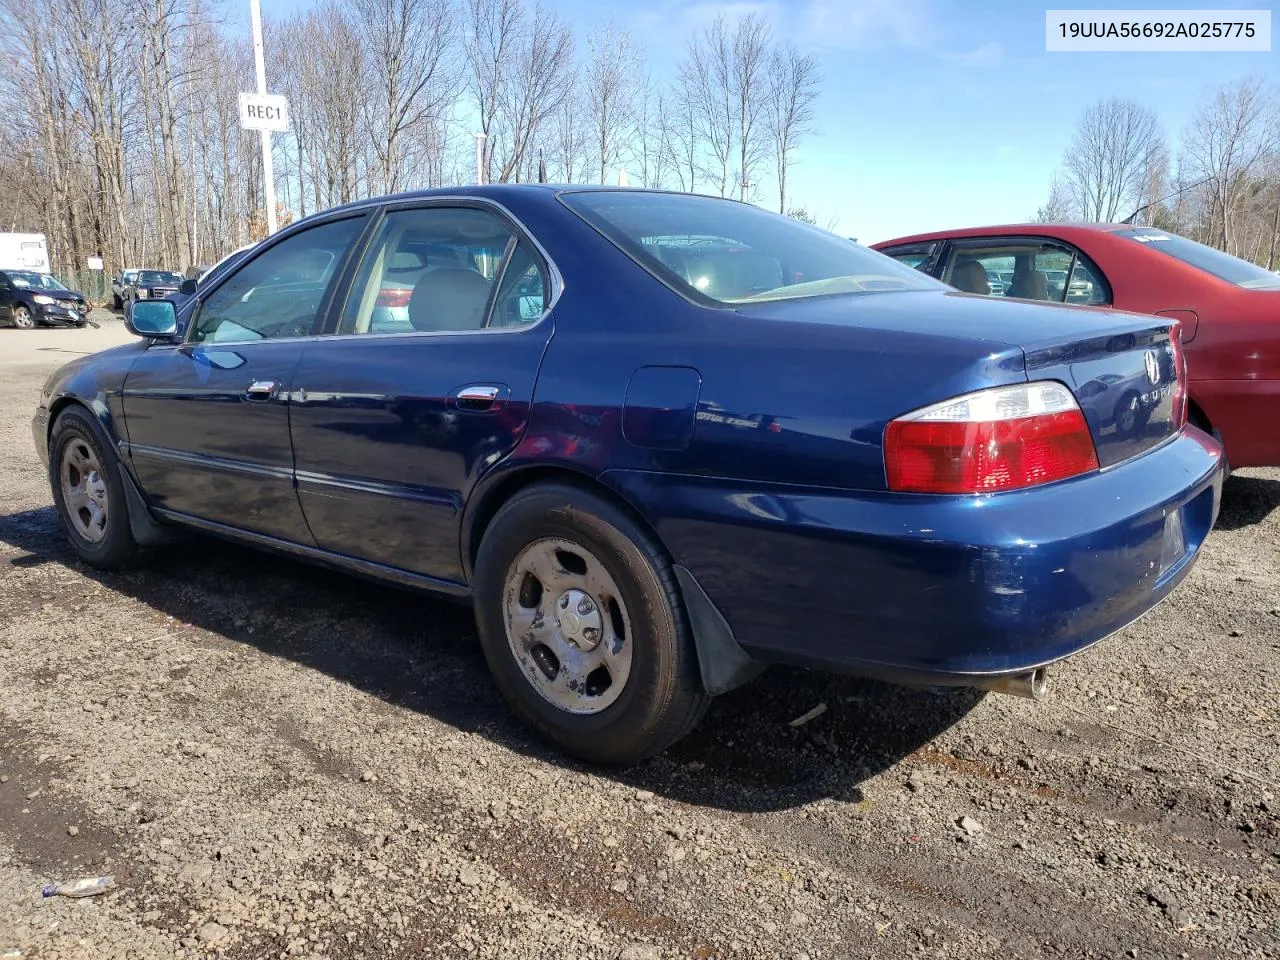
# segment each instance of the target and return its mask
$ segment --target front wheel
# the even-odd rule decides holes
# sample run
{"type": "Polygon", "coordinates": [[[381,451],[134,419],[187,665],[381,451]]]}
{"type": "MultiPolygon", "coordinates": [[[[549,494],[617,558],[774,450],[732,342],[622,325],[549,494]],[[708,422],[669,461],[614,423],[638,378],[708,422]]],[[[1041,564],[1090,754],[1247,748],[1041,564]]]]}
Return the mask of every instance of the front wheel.
{"type": "Polygon", "coordinates": [[[476,614],[482,648],[498,687],[514,711],[557,748],[587,762],[631,765],[657,753],[688,733],[705,712],[710,699],[702,687],[692,636],[669,559],[652,535],[624,511],[602,498],[569,485],[535,486],[517,494],[501,508],[486,531],[477,558],[475,576],[476,614]]]}
{"type": "Polygon", "coordinates": [[[21,329],[32,329],[35,325],[34,320],[28,308],[22,305],[14,306],[12,317],[14,326],[21,329]]]}
{"type": "Polygon", "coordinates": [[[147,551],[135,541],[130,527],[127,504],[115,457],[86,410],[70,406],[57,417],[50,438],[50,481],[59,521],[70,544],[80,558],[90,565],[104,569],[118,569],[135,565],[147,556],[147,551]]]}

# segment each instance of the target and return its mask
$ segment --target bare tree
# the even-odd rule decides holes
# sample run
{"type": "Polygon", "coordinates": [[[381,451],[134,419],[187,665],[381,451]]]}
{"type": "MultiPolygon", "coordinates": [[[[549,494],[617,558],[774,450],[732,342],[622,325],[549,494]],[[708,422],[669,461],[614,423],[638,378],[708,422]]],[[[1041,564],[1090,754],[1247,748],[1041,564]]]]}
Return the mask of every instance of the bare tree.
{"type": "Polygon", "coordinates": [[[737,21],[733,36],[730,80],[736,115],[739,199],[746,201],[753,182],[757,166],[767,154],[769,145],[764,118],[768,102],[770,31],[762,16],[750,12],[737,21]]]}
{"type": "Polygon", "coordinates": [[[607,20],[592,32],[587,41],[589,54],[584,73],[583,102],[591,122],[591,145],[601,184],[608,181],[610,171],[626,153],[628,133],[634,122],[637,92],[635,81],[640,58],[625,32],[618,30],[607,20]]]}
{"type": "Polygon", "coordinates": [[[1127,204],[1129,209],[1140,191],[1155,153],[1162,148],[1163,137],[1158,120],[1153,112],[1130,100],[1112,98],[1097,103],[1085,111],[1077,125],[1073,140],[1064,157],[1065,178],[1082,218],[1087,221],[1113,221],[1127,204]]]}
{"type": "Polygon", "coordinates": [[[535,157],[534,145],[549,124],[550,119],[565,105],[573,90],[573,44],[571,32],[555,13],[538,4],[518,38],[512,57],[513,67],[509,79],[502,84],[499,100],[499,112],[503,132],[501,161],[497,178],[503,182],[521,178],[521,170],[527,172],[535,157]]]}
{"type": "Polygon", "coordinates": [[[406,175],[404,141],[420,127],[434,123],[446,115],[458,95],[458,70],[452,50],[454,19],[448,0],[352,0],[356,22],[366,45],[369,69],[377,91],[366,117],[374,143],[380,169],[381,189],[388,194],[403,189],[406,175]]]}
{"type": "Polygon", "coordinates": [[[725,16],[721,14],[698,34],[689,40],[685,56],[678,69],[680,96],[697,128],[697,140],[700,148],[705,148],[709,156],[705,173],[718,184],[720,195],[727,196],[730,186],[730,168],[734,152],[735,118],[732,72],[733,55],[732,40],[725,16]]]}
{"type": "Polygon", "coordinates": [[[1055,174],[1050,183],[1049,195],[1045,203],[1039,207],[1032,218],[1033,222],[1042,223],[1062,222],[1073,218],[1074,204],[1071,189],[1059,174],[1055,174]]]}
{"type": "Polygon", "coordinates": [[[1215,241],[1227,252],[1235,254],[1240,250],[1237,237],[1242,206],[1262,165],[1277,147],[1277,118],[1274,98],[1260,77],[1246,77],[1215,90],[1202,102],[1183,137],[1186,169],[1193,179],[1207,179],[1211,221],[1215,228],[1215,241]]]}
{"type": "Polygon", "coordinates": [[[779,212],[787,212],[787,198],[786,193],[788,172],[793,163],[792,153],[800,139],[811,131],[813,116],[812,108],[817,97],[820,77],[817,59],[813,54],[800,54],[789,42],[775,48],[769,60],[766,120],[774,157],[779,195],[779,212]]]}

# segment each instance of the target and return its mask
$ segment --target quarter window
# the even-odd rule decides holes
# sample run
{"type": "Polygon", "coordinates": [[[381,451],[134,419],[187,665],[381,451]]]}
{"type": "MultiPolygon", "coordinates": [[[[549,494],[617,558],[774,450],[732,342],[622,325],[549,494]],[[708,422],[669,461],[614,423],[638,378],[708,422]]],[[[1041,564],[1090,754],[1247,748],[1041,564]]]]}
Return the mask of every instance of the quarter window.
{"type": "Polygon", "coordinates": [[[958,242],[949,258],[942,279],[963,292],[1081,305],[1110,303],[1110,292],[1105,280],[1095,266],[1078,251],[1060,244],[1040,241],[958,242]]]}
{"type": "Polygon", "coordinates": [[[914,269],[927,273],[930,261],[937,243],[923,243],[886,249],[882,252],[901,263],[914,269]]]}
{"type": "Polygon", "coordinates": [[[240,342],[317,334],[326,291],[365,221],[362,215],[325,223],[292,235],[267,249],[230,275],[203,302],[190,339],[196,342],[240,342]]]}
{"type": "Polygon", "coordinates": [[[498,216],[480,209],[461,207],[428,207],[389,212],[368,250],[343,311],[339,334],[450,332],[476,330],[489,326],[515,326],[535,322],[545,313],[547,284],[541,262],[498,216]]]}

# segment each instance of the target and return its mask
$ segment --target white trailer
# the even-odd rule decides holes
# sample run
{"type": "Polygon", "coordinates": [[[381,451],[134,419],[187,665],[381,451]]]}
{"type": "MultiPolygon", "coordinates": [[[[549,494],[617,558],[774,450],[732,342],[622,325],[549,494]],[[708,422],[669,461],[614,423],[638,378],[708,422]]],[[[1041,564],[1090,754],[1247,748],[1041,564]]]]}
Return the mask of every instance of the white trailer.
{"type": "Polygon", "coordinates": [[[36,233],[0,233],[0,270],[28,270],[45,273],[50,271],[47,240],[44,234],[36,233]]]}

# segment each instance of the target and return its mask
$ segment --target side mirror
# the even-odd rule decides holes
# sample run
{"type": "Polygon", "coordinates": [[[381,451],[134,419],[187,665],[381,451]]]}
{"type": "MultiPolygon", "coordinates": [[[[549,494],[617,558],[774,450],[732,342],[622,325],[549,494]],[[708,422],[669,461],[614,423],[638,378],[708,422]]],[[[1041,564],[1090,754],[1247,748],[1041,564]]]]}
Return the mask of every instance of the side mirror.
{"type": "Polygon", "coordinates": [[[177,329],[177,320],[175,304],[167,300],[132,301],[126,311],[125,323],[128,330],[138,336],[150,338],[168,338],[173,336],[177,329]]]}
{"type": "Polygon", "coordinates": [[[188,296],[193,295],[197,292],[198,284],[196,279],[188,278],[181,283],[179,290],[181,294],[188,296]]]}

